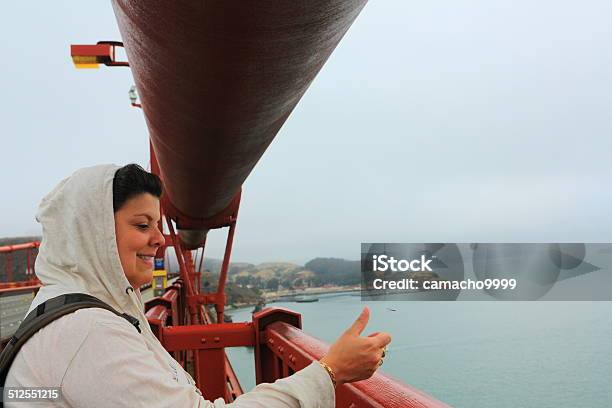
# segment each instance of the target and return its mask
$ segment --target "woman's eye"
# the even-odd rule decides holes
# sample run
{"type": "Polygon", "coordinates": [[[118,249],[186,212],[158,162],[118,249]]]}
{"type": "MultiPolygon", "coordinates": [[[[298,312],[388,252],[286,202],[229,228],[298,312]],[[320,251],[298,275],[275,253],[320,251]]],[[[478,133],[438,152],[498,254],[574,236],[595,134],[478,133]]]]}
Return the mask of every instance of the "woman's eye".
{"type": "Polygon", "coordinates": [[[136,226],[140,229],[144,229],[143,230],[148,228],[148,224],[139,224],[136,226]]]}

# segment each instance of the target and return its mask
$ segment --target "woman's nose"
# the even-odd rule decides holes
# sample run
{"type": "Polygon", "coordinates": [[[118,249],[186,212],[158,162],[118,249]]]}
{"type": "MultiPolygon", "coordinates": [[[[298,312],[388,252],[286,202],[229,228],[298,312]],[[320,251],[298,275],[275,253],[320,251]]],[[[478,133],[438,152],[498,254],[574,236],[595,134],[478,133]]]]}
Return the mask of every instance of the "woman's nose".
{"type": "Polygon", "coordinates": [[[152,246],[158,247],[162,246],[165,242],[165,238],[163,234],[157,226],[154,230],[155,232],[151,242],[152,246]]]}

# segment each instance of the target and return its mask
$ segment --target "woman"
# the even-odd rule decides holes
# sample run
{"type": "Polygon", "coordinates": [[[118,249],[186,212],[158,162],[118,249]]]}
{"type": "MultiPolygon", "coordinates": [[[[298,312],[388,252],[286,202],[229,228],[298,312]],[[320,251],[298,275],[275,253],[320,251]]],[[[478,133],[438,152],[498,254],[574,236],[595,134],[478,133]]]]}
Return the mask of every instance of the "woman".
{"type": "Polygon", "coordinates": [[[153,256],[165,240],[157,226],[159,218],[159,201],[162,191],[159,179],[136,165],[125,166],[103,165],[79,170],[63,181],[42,200],[36,217],[43,227],[43,238],[36,264],[36,272],[43,285],[27,313],[45,301],[62,294],[78,292],[93,295],[121,312],[136,317],[140,322],[141,334],[126,320],[107,310],[98,308],[82,309],[62,317],[42,329],[27,341],[15,359],[8,374],[5,387],[62,387],[62,401],[47,406],[72,407],[312,407],[333,407],[335,403],[333,376],[338,384],[369,378],[377,368],[383,356],[383,349],[391,340],[387,333],[376,333],[367,337],[359,337],[368,320],[368,308],[364,310],[357,320],[332,346],[325,357],[291,376],[271,384],[261,384],[228,405],[220,398],[212,403],[205,400],[189,375],[165,350],[150,330],[145,317],[139,287],[152,280],[153,256]]]}

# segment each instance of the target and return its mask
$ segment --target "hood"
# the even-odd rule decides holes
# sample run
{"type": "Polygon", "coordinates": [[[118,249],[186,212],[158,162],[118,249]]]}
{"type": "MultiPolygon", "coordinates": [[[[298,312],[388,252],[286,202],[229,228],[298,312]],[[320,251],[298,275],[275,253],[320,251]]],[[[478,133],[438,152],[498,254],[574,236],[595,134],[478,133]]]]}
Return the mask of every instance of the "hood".
{"type": "Polygon", "coordinates": [[[113,180],[115,173],[120,167],[115,165],[99,165],[81,169],[62,181],[48,194],[41,200],[36,217],[43,230],[42,239],[35,265],[36,274],[43,285],[30,307],[28,313],[38,305],[53,297],[72,292],[87,293],[105,302],[120,312],[129,314],[141,320],[140,326],[148,328],[139,289],[132,288],[122,269],[116,242],[113,207],[113,180]]]}

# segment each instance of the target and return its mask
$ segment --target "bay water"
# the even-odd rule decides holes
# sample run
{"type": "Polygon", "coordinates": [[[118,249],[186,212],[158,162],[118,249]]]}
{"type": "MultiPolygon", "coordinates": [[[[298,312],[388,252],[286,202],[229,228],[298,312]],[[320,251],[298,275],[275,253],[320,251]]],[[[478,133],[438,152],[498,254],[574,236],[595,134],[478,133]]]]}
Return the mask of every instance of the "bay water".
{"type": "MultiPolygon", "coordinates": [[[[411,302],[364,302],[357,293],[321,295],[319,301],[311,303],[274,303],[268,306],[286,307],[302,314],[303,330],[309,334],[331,344],[355,319],[367,303],[371,311],[371,317],[363,335],[376,331],[390,332],[393,340],[381,371],[417,388],[454,407],[477,408],[515,408],[522,407],[545,408],[575,407],[586,408],[612,407],[612,302],[411,302]]],[[[250,347],[226,349],[245,392],[255,386],[254,353],[250,347]]],[[[235,322],[251,320],[251,309],[229,311],[235,322]]]]}

